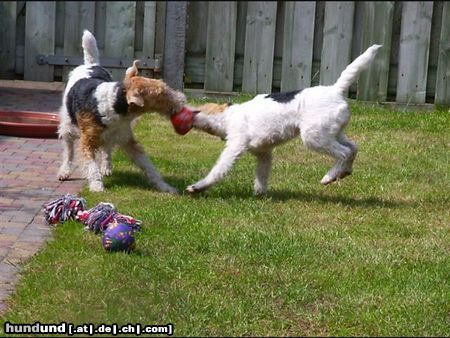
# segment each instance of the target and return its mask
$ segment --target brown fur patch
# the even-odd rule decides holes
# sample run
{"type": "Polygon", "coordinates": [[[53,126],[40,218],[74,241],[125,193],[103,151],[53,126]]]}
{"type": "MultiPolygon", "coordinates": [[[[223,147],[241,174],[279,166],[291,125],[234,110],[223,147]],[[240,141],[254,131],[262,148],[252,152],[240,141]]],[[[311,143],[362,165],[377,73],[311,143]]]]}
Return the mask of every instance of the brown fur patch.
{"type": "Polygon", "coordinates": [[[140,106],[130,103],[128,111],[133,114],[142,114],[148,112],[156,112],[164,114],[170,114],[179,110],[182,108],[183,103],[177,93],[167,86],[162,80],[150,79],[138,76],[135,76],[124,80],[124,85],[126,92],[127,102],[142,101],[144,106],[140,106]]]}
{"type": "Polygon", "coordinates": [[[100,124],[95,118],[92,112],[86,111],[79,111],[76,115],[78,125],[81,132],[80,139],[80,145],[81,155],[86,159],[94,159],[96,150],[100,149],[101,143],[101,135],[105,127],[100,124]]]}
{"type": "Polygon", "coordinates": [[[201,111],[201,112],[206,114],[209,115],[213,115],[220,114],[231,105],[227,103],[223,104],[209,103],[207,103],[205,104],[195,108],[201,111]]]}

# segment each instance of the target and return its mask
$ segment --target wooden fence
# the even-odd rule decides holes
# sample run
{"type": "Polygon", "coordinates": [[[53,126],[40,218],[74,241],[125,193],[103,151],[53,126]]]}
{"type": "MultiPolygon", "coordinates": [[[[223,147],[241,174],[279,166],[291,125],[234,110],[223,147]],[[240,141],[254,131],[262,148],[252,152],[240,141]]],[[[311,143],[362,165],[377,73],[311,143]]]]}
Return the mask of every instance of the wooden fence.
{"type": "MultiPolygon", "coordinates": [[[[0,2],[0,79],[21,79],[35,81],[65,81],[70,70],[82,62],[81,38],[83,30],[87,29],[94,33],[99,47],[102,63],[106,66],[116,80],[123,77],[125,68],[129,67],[133,59],[141,59],[142,74],[146,76],[158,76],[165,67],[178,68],[179,54],[184,62],[184,34],[174,39],[173,27],[181,27],[185,32],[186,20],[176,14],[186,15],[186,2],[142,1],[57,1],[32,1],[0,2]],[[166,62],[162,63],[164,54],[169,54],[166,62]],[[166,30],[173,36],[166,37],[166,30]]],[[[183,71],[172,76],[171,84],[177,81],[177,75],[182,81],[183,71]]],[[[164,73],[170,74],[170,70],[164,73]]]]}
{"type": "Polygon", "coordinates": [[[188,24],[185,66],[185,83],[212,91],[247,91],[260,93],[281,90],[301,89],[313,85],[333,83],[347,64],[374,42],[384,45],[372,66],[360,76],[359,83],[351,87],[350,96],[367,101],[396,101],[400,103],[418,103],[429,102],[450,105],[450,4],[446,2],[321,2],[200,2],[191,2],[188,9],[188,24]]]}
{"type": "Polygon", "coordinates": [[[138,58],[148,63],[144,75],[157,76],[162,72],[164,79],[177,88],[199,88],[211,92],[241,91],[259,93],[300,89],[313,85],[333,83],[347,64],[374,42],[384,46],[369,69],[361,74],[358,84],[351,86],[349,96],[366,101],[395,101],[401,103],[425,103],[450,104],[450,4],[446,2],[368,2],[260,2],[209,2],[205,1],[175,2],[151,1],[107,2],[102,1],[60,2],[0,2],[0,79],[19,78],[44,81],[65,80],[71,67],[72,57],[81,57],[80,40],[82,29],[87,28],[93,31],[98,41],[101,55],[117,80],[122,76],[131,59],[138,58]],[[39,55],[51,55],[48,59],[43,58],[39,65],[39,55]]]}

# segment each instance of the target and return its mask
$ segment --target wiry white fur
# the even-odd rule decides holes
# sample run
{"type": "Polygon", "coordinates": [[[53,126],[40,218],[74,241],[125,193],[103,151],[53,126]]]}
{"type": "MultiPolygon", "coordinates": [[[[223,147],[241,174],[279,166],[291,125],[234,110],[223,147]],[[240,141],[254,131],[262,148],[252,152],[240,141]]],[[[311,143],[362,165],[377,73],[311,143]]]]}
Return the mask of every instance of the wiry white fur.
{"type": "Polygon", "coordinates": [[[258,95],[253,99],[247,102],[230,106],[223,113],[211,115],[200,111],[194,118],[194,127],[216,135],[226,140],[226,146],[215,165],[206,177],[194,184],[187,187],[187,191],[192,193],[204,190],[221,180],[232,167],[234,163],[244,152],[249,151],[257,157],[257,168],[254,189],[256,194],[262,194],[266,192],[268,179],[271,167],[272,149],[278,145],[300,135],[303,142],[308,148],[331,155],[335,160],[335,164],[321,180],[321,184],[327,184],[351,174],[353,162],[357,152],[357,146],[345,136],[344,130],[350,118],[350,112],[345,98],[343,94],[356,79],[359,73],[368,66],[375,56],[377,51],[381,46],[375,45],[367,50],[346,68],[334,85],[308,88],[299,93],[289,103],[280,103],[270,98],[266,98],[266,94],[258,95]]]}
{"type": "Polygon", "coordinates": [[[351,64],[346,67],[339,78],[334,85],[334,87],[344,93],[348,90],[352,83],[356,80],[359,73],[367,68],[376,55],[378,51],[378,49],[382,47],[381,45],[377,45],[375,44],[370,47],[361,55],[354,60],[351,64]]]}
{"type": "Polygon", "coordinates": [[[98,105],[99,114],[101,115],[101,120],[104,125],[109,125],[120,120],[122,117],[116,113],[114,109],[114,105],[117,92],[118,91],[117,82],[104,82],[97,87],[94,93],[94,97],[97,99],[98,105]]]}
{"type": "MultiPolygon", "coordinates": [[[[90,191],[104,191],[102,175],[108,175],[112,174],[111,153],[112,149],[116,146],[121,146],[134,162],[142,169],[149,180],[158,190],[171,193],[177,193],[176,189],[165,182],[142,149],[134,140],[132,131],[133,121],[136,117],[132,115],[121,116],[115,112],[113,107],[116,99],[117,82],[104,82],[97,87],[94,94],[98,102],[98,109],[103,124],[107,126],[101,135],[102,141],[102,147],[97,155],[100,162],[100,167],[95,160],[88,160],[84,163],[90,191]]],[[[85,64],[77,67],[69,74],[69,79],[63,95],[63,103],[60,109],[60,122],[58,130],[59,137],[63,140],[63,157],[61,166],[58,173],[58,180],[65,180],[69,178],[72,170],[74,155],[74,142],[81,135],[78,127],[72,123],[66,107],[67,95],[74,84],[81,79],[90,77],[89,72],[92,66],[99,65],[99,55],[95,38],[89,31],[85,30],[82,39],[85,64]]]]}
{"type": "Polygon", "coordinates": [[[84,58],[84,64],[87,65],[100,65],[99,54],[95,37],[87,30],[84,30],[82,38],[82,43],[84,58]]]}

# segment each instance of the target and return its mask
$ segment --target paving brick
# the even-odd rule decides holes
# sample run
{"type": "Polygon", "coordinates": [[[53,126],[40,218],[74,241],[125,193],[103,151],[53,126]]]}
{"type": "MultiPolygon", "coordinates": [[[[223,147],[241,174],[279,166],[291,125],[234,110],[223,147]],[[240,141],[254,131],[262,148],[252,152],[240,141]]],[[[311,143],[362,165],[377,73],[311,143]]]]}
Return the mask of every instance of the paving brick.
{"type": "Polygon", "coordinates": [[[19,271],[18,267],[14,266],[15,265],[8,264],[4,262],[0,262],[0,274],[5,273],[3,272],[11,273],[15,273],[19,271]]]}
{"type": "MultiPolygon", "coordinates": [[[[42,207],[44,203],[67,193],[77,194],[85,183],[84,179],[65,182],[56,181],[56,175],[61,162],[62,142],[56,139],[41,139],[12,137],[0,135],[0,187],[2,194],[0,201],[0,314],[7,309],[7,298],[12,291],[17,280],[18,270],[21,262],[35,254],[51,236],[53,227],[46,225],[42,207]]],[[[2,96],[1,106],[17,107],[22,107],[28,103],[31,110],[52,111],[57,111],[60,104],[61,92],[30,91],[24,100],[22,88],[18,93],[11,90],[12,96],[6,95],[2,96]]],[[[75,169],[73,177],[79,178],[83,177],[79,168],[75,169]]],[[[23,108],[19,110],[27,110],[23,108]]]]}
{"type": "Polygon", "coordinates": [[[46,224],[45,222],[45,218],[43,214],[43,210],[42,210],[37,213],[35,217],[34,217],[32,222],[35,224],[41,224],[39,225],[46,224]]]}
{"type": "Polygon", "coordinates": [[[0,225],[1,223],[5,223],[5,224],[11,220],[13,216],[11,215],[6,215],[2,213],[4,212],[0,211],[0,225]]]}
{"type": "Polygon", "coordinates": [[[6,227],[1,230],[2,235],[3,234],[10,235],[16,235],[18,238],[22,232],[23,232],[24,228],[12,227],[6,227]]]}
{"type": "Polygon", "coordinates": [[[11,248],[12,247],[0,247],[0,257],[3,257],[7,255],[11,248]]]}
{"type": "MultiPolygon", "coordinates": [[[[26,223],[22,222],[5,222],[3,226],[2,225],[2,229],[7,228],[17,228],[26,229],[24,228],[28,225],[26,223]]],[[[1,234],[1,230],[0,232],[1,234]]]]}
{"type": "Polygon", "coordinates": [[[51,235],[51,231],[33,231],[26,229],[18,236],[18,241],[15,245],[19,243],[28,243],[26,244],[35,243],[40,244],[46,240],[51,235]]]}
{"type": "Polygon", "coordinates": [[[20,236],[11,234],[6,234],[2,233],[1,235],[0,233],[0,244],[9,244],[14,243],[14,241],[20,236]]]}

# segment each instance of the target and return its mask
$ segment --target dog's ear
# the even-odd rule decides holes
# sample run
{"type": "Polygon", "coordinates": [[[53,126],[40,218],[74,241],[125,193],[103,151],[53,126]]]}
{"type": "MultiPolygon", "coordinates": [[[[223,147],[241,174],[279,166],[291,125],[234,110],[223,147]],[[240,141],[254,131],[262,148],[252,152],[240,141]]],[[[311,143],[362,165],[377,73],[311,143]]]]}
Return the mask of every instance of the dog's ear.
{"type": "Polygon", "coordinates": [[[144,105],[144,100],[141,95],[140,95],[136,93],[128,95],[127,96],[127,102],[129,105],[133,104],[139,107],[143,107],[144,105]]]}
{"type": "Polygon", "coordinates": [[[133,77],[138,75],[138,71],[137,64],[139,61],[140,60],[134,60],[133,65],[126,70],[125,79],[129,79],[133,77]]]}

